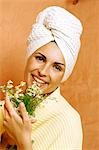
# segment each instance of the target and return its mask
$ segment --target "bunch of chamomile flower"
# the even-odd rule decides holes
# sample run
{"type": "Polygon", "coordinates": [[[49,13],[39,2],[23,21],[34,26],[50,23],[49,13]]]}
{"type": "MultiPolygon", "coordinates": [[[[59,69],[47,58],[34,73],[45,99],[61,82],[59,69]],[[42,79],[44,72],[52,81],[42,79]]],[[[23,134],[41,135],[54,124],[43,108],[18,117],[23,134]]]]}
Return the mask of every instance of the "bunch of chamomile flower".
{"type": "Polygon", "coordinates": [[[23,90],[26,85],[26,82],[22,81],[21,81],[19,85],[15,86],[14,86],[12,81],[10,80],[9,80],[6,85],[1,85],[0,87],[0,91],[4,93],[5,94],[7,94],[12,104],[18,113],[19,113],[18,107],[21,102],[23,102],[24,103],[29,116],[35,116],[35,110],[39,105],[45,98],[46,97],[43,92],[36,84],[37,83],[34,83],[30,86],[24,90],[23,90]]]}

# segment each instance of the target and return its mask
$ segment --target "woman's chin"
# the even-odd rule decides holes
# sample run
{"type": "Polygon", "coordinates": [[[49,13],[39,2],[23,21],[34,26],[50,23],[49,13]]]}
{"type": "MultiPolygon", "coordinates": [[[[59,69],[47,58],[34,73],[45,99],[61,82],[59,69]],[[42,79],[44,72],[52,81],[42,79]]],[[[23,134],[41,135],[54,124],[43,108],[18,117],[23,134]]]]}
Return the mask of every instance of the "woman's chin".
{"type": "Polygon", "coordinates": [[[45,84],[38,86],[44,93],[44,94],[48,93],[48,84],[45,84]]]}

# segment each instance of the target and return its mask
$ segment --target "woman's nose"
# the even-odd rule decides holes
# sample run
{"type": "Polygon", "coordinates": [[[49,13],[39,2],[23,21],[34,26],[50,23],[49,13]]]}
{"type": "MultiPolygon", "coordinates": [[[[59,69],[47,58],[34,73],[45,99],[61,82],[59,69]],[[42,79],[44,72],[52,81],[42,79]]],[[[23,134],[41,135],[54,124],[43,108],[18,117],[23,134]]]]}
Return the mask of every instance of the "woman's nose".
{"type": "Polygon", "coordinates": [[[41,76],[47,76],[49,73],[50,68],[49,65],[45,65],[41,67],[40,66],[39,72],[41,76]]]}

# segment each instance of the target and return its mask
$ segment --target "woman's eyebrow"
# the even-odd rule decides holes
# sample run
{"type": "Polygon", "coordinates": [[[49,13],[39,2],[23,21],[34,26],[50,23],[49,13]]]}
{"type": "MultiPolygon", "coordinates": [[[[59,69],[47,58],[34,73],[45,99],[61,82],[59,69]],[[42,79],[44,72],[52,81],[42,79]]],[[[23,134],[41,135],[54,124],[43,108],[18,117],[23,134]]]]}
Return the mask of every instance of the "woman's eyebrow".
{"type": "Polygon", "coordinates": [[[38,54],[39,54],[43,56],[45,60],[46,58],[46,56],[39,52],[35,53],[38,54]]]}

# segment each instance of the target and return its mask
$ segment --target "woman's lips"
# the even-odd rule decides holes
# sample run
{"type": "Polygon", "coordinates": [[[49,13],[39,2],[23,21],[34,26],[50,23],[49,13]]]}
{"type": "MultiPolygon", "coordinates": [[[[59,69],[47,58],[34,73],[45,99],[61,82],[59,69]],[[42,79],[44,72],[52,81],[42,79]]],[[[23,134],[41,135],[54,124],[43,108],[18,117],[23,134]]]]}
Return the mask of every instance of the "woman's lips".
{"type": "Polygon", "coordinates": [[[44,84],[45,82],[41,80],[34,76],[34,80],[39,83],[44,84]]]}
{"type": "Polygon", "coordinates": [[[36,82],[36,84],[40,87],[44,85],[44,84],[48,84],[48,82],[45,82],[45,81],[41,79],[36,76],[35,77],[32,73],[32,77],[34,81],[32,82],[36,82]]]}

